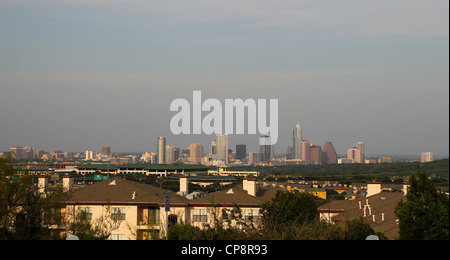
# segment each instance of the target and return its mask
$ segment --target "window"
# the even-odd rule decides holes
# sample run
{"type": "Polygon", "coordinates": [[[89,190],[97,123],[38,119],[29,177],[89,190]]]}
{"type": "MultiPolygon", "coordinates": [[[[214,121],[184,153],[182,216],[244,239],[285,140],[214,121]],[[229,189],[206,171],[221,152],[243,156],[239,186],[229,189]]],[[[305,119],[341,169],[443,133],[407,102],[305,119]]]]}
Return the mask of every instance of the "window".
{"type": "Polygon", "coordinates": [[[199,222],[206,223],[207,221],[207,210],[205,209],[194,209],[193,214],[193,222],[199,222]]]}
{"type": "Polygon", "coordinates": [[[110,236],[110,240],[125,240],[125,235],[123,234],[111,234],[110,236]]]}
{"type": "Polygon", "coordinates": [[[248,222],[257,222],[259,218],[259,210],[257,209],[246,209],[245,212],[245,221],[248,222]]]}
{"type": "Polygon", "coordinates": [[[82,217],[80,218],[85,218],[87,220],[92,220],[92,208],[90,207],[79,207],[78,210],[78,215],[82,217]]]}
{"type": "Polygon", "coordinates": [[[148,224],[160,224],[160,208],[148,208],[148,224]]]}
{"type": "Polygon", "coordinates": [[[121,208],[115,207],[111,209],[111,216],[112,220],[125,220],[126,218],[126,209],[122,207],[121,208]]]}

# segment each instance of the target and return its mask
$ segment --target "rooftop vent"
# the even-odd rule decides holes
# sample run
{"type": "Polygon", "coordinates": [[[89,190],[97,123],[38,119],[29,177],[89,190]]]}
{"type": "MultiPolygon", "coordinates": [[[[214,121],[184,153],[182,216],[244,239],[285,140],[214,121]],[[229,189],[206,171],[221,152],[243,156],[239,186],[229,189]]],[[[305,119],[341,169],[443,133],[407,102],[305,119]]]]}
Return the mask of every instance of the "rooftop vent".
{"type": "Polygon", "coordinates": [[[116,185],[116,181],[114,179],[112,182],[107,185],[116,185]]]}
{"type": "Polygon", "coordinates": [[[226,194],[234,194],[234,192],[231,188],[226,194]]]}

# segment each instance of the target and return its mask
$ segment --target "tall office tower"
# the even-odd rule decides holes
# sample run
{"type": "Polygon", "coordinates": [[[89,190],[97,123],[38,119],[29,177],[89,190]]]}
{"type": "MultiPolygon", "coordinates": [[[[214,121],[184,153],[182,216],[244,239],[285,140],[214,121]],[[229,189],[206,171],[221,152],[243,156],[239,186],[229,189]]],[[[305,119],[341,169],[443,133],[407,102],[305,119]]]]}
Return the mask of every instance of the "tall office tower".
{"type": "Polygon", "coordinates": [[[18,160],[23,159],[24,159],[23,152],[23,147],[10,147],[10,152],[13,157],[14,158],[18,160]]]}
{"type": "Polygon", "coordinates": [[[260,154],[255,152],[250,152],[249,155],[249,164],[256,164],[260,162],[260,154]]]}
{"type": "Polygon", "coordinates": [[[181,148],[177,147],[175,148],[174,149],[174,162],[178,161],[180,158],[180,149],[181,148]]]}
{"type": "Polygon", "coordinates": [[[193,163],[200,164],[201,164],[204,152],[204,148],[202,144],[198,143],[192,143],[189,148],[190,154],[190,156],[189,161],[193,163]]]}
{"type": "Polygon", "coordinates": [[[215,139],[211,141],[211,154],[214,159],[215,157],[215,156],[217,153],[217,144],[216,139],[215,139]]]}
{"type": "Polygon", "coordinates": [[[311,147],[310,145],[311,161],[316,163],[318,164],[321,164],[322,162],[322,151],[320,146],[318,146],[312,145],[311,147]]]}
{"type": "Polygon", "coordinates": [[[289,160],[293,158],[293,148],[292,146],[288,146],[286,150],[286,159],[289,160]]]}
{"type": "Polygon", "coordinates": [[[164,164],[166,161],[166,150],[165,152],[166,144],[166,139],[163,137],[159,137],[157,141],[157,154],[158,158],[157,163],[160,164],[164,164]]]}
{"type": "Polygon", "coordinates": [[[95,160],[94,153],[93,151],[87,150],[86,151],[85,156],[85,160],[87,161],[91,161],[95,160]]]}
{"type": "Polygon", "coordinates": [[[170,164],[174,163],[174,150],[175,150],[173,145],[166,145],[166,158],[165,162],[166,164],[170,164]]]}
{"type": "Polygon", "coordinates": [[[363,161],[361,159],[361,150],[355,147],[351,147],[353,148],[348,149],[347,154],[347,159],[351,161],[353,163],[363,163],[363,161]]]}
{"type": "Polygon", "coordinates": [[[228,134],[218,134],[216,137],[216,160],[220,160],[225,162],[225,164],[228,164],[229,160],[228,159],[228,134]]]}
{"type": "Polygon", "coordinates": [[[293,132],[293,159],[302,159],[302,149],[301,145],[302,139],[302,129],[300,124],[296,124],[294,127],[293,132]]]}
{"type": "Polygon", "coordinates": [[[363,142],[357,142],[356,144],[356,148],[359,149],[361,154],[360,155],[362,164],[363,163],[365,163],[365,143],[363,142]]]}
{"type": "Polygon", "coordinates": [[[337,162],[337,154],[332,143],[330,141],[326,141],[324,145],[322,151],[323,152],[322,159],[323,163],[330,164],[336,164],[337,162]]]}
{"type": "Polygon", "coordinates": [[[303,140],[302,143],[302,156],[301,160],[309,162],[310,160],[311,162],[311,145],[310,141],[306,140],[303,140]]]}
{"type": "Polygon", "coordinates": [[[241,160],[246,158],[247,157],[246,146],[245,144],[240,144],[236,145],[236,159],[241,160]]]}
{"type": "Polygon", "coordinates": [[[422,163],[427,162],[432,162],[434,159],[434,154],[431,152],[425,152],[421,154],[421,161],[422,163]]]}
{"type": "Polygon", "coordinates": [[[271,145],[271,140],[270,135],[264,135],[260,137],[260,152],[261,162],[268,163],[273,160],[274,154],[274,147],[275,146],[271,145]]]}
{"type": "Polygon", "coordinates": [[[103,147],[102,148],[102,154],[104,155],[108,155],[108,157],[111,153],[110,145],[108,144],[107,146],[103,147]]]}

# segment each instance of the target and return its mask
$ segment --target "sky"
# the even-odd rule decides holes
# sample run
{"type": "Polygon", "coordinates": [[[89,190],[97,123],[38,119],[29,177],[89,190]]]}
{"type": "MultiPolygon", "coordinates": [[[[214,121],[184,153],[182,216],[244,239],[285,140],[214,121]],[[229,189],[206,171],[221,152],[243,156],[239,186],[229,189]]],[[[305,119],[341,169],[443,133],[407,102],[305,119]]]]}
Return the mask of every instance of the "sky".
{"type": "MultiPolygon", "coordinates": [[[[360,140],[366,143],[366,154],[418,155],[423,152],[432,152],[436,155],[449,156],[449,0],[382,0],[372,1],[348,0],[69,0],[0,0],[0,151],[8,151],[11,146],[32,146],[38,149],[83,152],[87,150],[101,151],[101,147],[109,143],[113,152],[135,152],[156,151],[157,138],[164,135],[167,143],[184,149],[194,142],[201,142],[209,153],[212,135],[172,135],[169,122],[176,113],[170,111],[170,103],[179,97],[192,102],[193,91],[200,90],[204,99],[215,98],[224,103],[224,99],[278,99],[279,115],[277,153],[284,153],[292,143],[292,127],[297,123],[302,124],[303,138],[319,146],[330,140],[338,153],[343,154],[360,140]]],[[[247,143],[247,152],[258,151],[258,135],[231,135],[229,139],[231,150],[236,144],[247,143]]]]}

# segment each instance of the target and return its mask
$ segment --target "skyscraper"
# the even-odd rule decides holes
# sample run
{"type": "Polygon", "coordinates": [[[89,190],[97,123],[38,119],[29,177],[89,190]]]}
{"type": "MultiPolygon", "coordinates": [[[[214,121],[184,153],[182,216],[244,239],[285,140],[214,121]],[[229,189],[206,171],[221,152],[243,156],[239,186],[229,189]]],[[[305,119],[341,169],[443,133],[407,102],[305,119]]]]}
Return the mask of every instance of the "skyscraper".
{"type": "Polygon", "coordinates": [[[103,147],[102,148],[102,154],[105,155],[109,155],[107,156],[111,155],[111,149],[109,143],[107,146],[103,147]]]}
{"type": "Polygon", "coordinates": [[[351,161],[353,163],[363,163],[363,161],[361,159],[361,150],[355,147],[351,147],[353,148],[348,149],[347,154],[347,159],[351,161]]]}
{"type": "Polygon", "coordinates": [[[236,159],[241,160],[246,158],[247,156],[246,149],[246,145],[244,144],[239,144],[237,145],[236,146],[236,159]]]}
{"type": "Polygon", "coordinates": [[[261,162],[268,163],[273,160],[274,154],[274,147],[271,143],[270,135],[264,135],[260,137],[260,150],[261,162]]]}
{"type": "Polygon", "coordinates": [[[163,137],[159,137],[157,143],[157,154],[158,158],[157,163],[160,164],[164,164],[166,161],[166,139],[163,137]]]}
{"type": "Polygon", "coordinates": [[[302,140],[302,129],[300,124],[296,124],[293,129],[293,159],[302,159],[302,148],[301,144],[302,140]]]}
{"type": "Polygon", "coordinates": [[[166,145],[166,157],[165,162],[166,164],[170,164],[174,163],[174,150],[175,150],[173,145],[166,145]]]}
{"type": "Polygon", "coordinates": [[[432,162],[434,160],[434,156],[432,152],[423,152],[421,155],[421,161],[422,163],[427,162],[432,162]]]}
{"type": "Polygon", "coordinates": [[[322,159],[323,163],[332,164],[336,164],[337,162],[337,155],[333,145],[330,141],[326,141],[324,145],[322,150],[323,154],[322,159]]]}
{"type": "Polygon", "coordinates": [[[302,143],[302,160],[307,162],[311,161],[311,145],[310,141],[306,140],[303,140],[302,143]]]}
{"type": "Polygon", "coordinates": [[[314,162],[318,163],[316,164],[321,164],[322,162],[322,151],[320,146],[318,146],[312,145],[310,148],[311,157],[311,161],[314,162]]]}
{"type": "Polygon", "coordinates": [[[190,152],[190,156],[189,161],[193,163],[200,164],[202,161],[203,156],[204,152],[204,148],[202,144],[198,143],[192,143],[189,148],[190,152]]]}
{"type": "Polygon", "coordinates": [[[225,164],[228,164],[228,134],[218,134],[216,137],[216,160],[220,160],[225,162],[225,164]]]}
{"type": "Polygon", "coordinates": [[[357,142],[356,145],[356,149],[357,147],[360,151],[360,155],[361,161],[363,164],[365,161],[365,143],[363,142],[357,142]]]}

